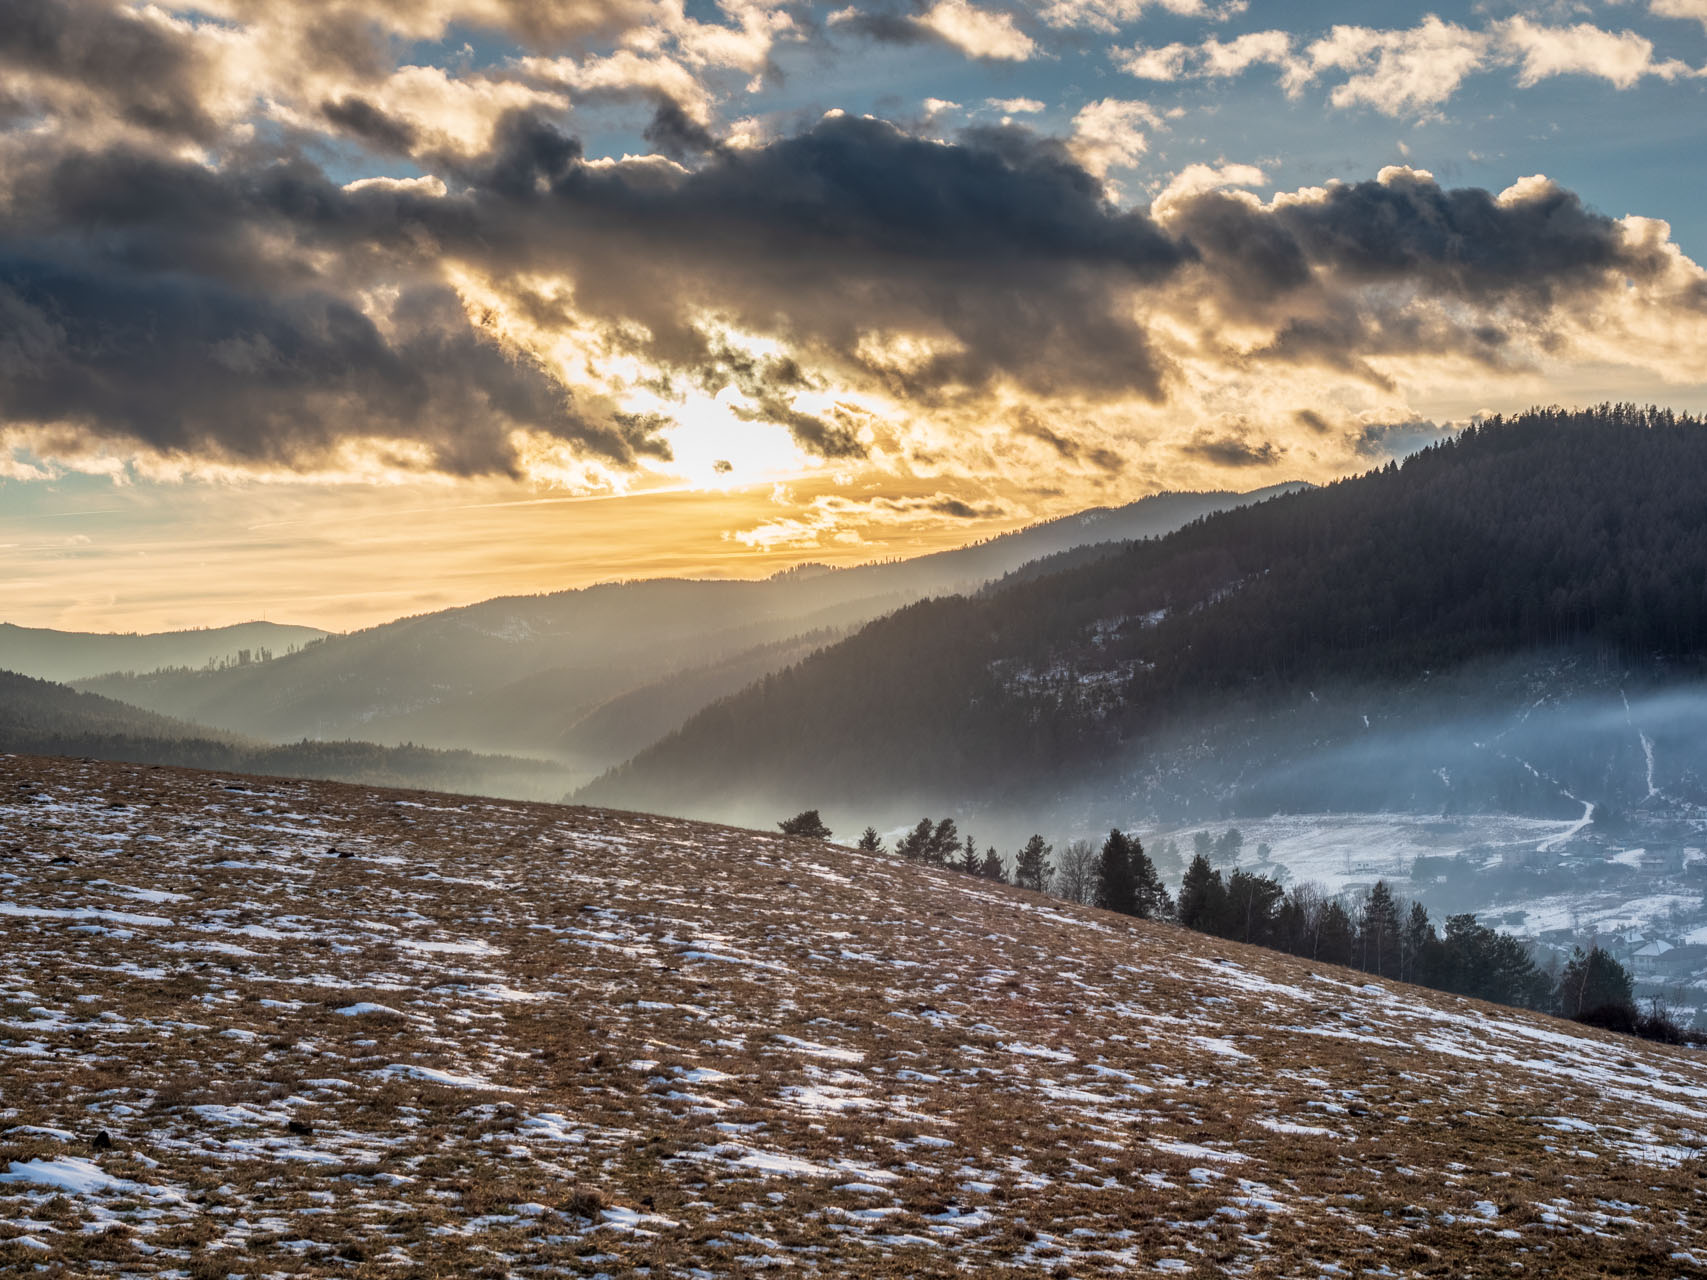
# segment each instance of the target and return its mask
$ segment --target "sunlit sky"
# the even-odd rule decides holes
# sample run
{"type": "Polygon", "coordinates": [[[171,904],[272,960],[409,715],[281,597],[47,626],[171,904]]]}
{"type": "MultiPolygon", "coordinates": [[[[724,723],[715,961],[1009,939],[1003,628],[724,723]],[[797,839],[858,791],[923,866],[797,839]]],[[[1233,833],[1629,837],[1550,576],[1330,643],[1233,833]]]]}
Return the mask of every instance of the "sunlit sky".
{"type": "Polygon", "coordinates": [[[1182,0],[933,1],[876,6],[636,0],[215,0],[196,6],[34,0],[27,20],[0,24],[0,621],[86,630],[154,630],[265,618],[343,629],[492,596],[667,574],[758,576],[804,560],[855,562],[953,546],[1032,521],[1169,488],[1253,488],[1285,479],[1324,480],[1382,463],[1482,414],[1612,399],[1707,410],[1707,220],[1699,179],[1707,142],[1707,0],[1406,6],[1182,0]]]}

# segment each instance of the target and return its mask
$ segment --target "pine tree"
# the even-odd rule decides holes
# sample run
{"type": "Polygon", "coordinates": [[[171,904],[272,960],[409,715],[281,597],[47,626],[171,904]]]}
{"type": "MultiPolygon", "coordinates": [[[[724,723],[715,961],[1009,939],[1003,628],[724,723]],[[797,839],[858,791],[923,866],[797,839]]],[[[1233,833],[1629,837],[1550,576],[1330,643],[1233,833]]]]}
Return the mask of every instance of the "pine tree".
{"type": "Polygon", "coordinates": [[[1359,922],[1359,939],[1360,967],[1380,977],[1397,977],[1400,968],[1401,928],[1397,905],[1385,881],[1381,879],[1373,887],[1359,922]]]}
{"type": "Polygon", "coordinates": [[[1585,955],[1580,947],[1574,950],[1561,975],[1558,991],[1558,1004],[1566,1017],[1577,1018],[1612,1009],[1628,1009],[1634,1013],[1633,984],[1630,975],[1617,960],[1600,947],[1595,946],[1585,955]]]}
{"type": "Polygon", "coordinates": [[[1356,941],[1354,922],[1341,903],[1336,899],[1328,902],[1323,908],[1317,932],[1316,958],[1324,962],[1350,966],[1356,941]]]}
{"type": "Polygon", "coordinates": [[[970,875],[977,875],[981,873],[983,862],[974,839],[969,833],[965,838],[958,861],[954,863],[954,868],[970,875]]]}
{"type": "Polygon", "coordinates": [[[1203,857],[1206,861],[1213,862],[1215,853],[1215,840],[1206,829],[1193,834],[1193,849],[1194,857],[1203,857]]]}
{"type": "Polygon", "coordinates": [[[1276,911],[1284,896],[1284,891],[1278,883],[1268,878],[1235,869],[1227,880],[1223,918],[1211,931],[1249,944],[1268,945],[1274,937],[1276,911]]]}
{"type": "Polygon", "coordinates": [[[985,878],[1000,883],[1007,883],[1006,871],[1003,859],[994,846],[987,848],[979,873],[985,878]]]}
{"type": "Polygon", "coordinates": [[[1100,852],[1096,870],[1096,906],[1129,915],[1137,915],[1136,888],[1132,876],[1130,842],[1123,833],[1116,829],[1111,831],[1100,852]]]}
{"type": "Polygon", "coordinates": [[[864,831],[855,847],[862,851],[874,853],[883,852],[883,842],[881,837],[874,827],[868,826],[864,831]]]}
{"type": "Polygon", "coordinates": [[[917,825],[898,841],[896,848],[897,854],[911,861],[923,862],[929,859],[933,834],[933,825],[929,817],[921,819],[917,825]]]}
{"type": "Polygon", "coordinates": [[[1189,928],[1206,932],[1216,931],[1225,906],[1225,889],[1218,871],[1213,869],[1206,854],[1200,852],[1195,854],[1182,879],[1177,910],[1179,922],[1189,928]]]}
{"type": "Polygon", "coordinates": [[[1016,856],[1014,883],[1019,887],[1047,893],[1052,877],[1052,870],[1049,863],[1052,847],[1046,844],[1040,834],[1033,834],[1016,856]]]}
{"type": "Polygon", "coordinates": [[[803,811],[792,818],[778,822],[779,829],[784,834],[797,837],[821,840],[829,840],[832,831],[822,822],[818,809],[803,811]]]}
{"type": "Polygon", "coordinates": [[[1174,905],[1154,863],[1146,853],[1137,837],[1130,840],[1130,864],[1136,914],[1142,918],[1166,918],[1172,915],[1174,905]]]}
{"type": "Polygon", "coordinates": [[[1432,983],[1432,975],[1437,959],[1434,953],[1440,945],[1426,909],[1421,902],[1413,902],[1402,932],[1400,974],[1401,980],[1426,985],[1432,983]]]}
{"type": "Polygon", "coordinates": [[[947,864],[958,848],[958,837],[956,825],[952,818],[940,819],[929,834],[925,854],[926,861],[939,866],[947,864]]]}

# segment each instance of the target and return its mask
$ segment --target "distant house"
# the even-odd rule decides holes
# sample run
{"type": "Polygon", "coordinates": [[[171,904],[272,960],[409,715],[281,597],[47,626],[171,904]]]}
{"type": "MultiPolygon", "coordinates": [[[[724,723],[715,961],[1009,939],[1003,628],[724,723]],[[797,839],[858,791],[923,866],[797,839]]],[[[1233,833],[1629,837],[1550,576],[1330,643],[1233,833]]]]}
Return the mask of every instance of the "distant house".
{"type": "Polygon", "coordinates": [[[1662,958],[1676,949],[1664,940],[1656,939],[1638,948],[1632,955],[1632,961],[1638,975],[1651,976],[1662,968],[1662,958]]]}
{"type": "Polygon", "coordinates": [[[1682,849],[1661,847],[1643,849],[1639,863],[1640,870],[1645,874],[1658,875],[1675,874],[1683,869],[1684,856],[1682,849]]]}

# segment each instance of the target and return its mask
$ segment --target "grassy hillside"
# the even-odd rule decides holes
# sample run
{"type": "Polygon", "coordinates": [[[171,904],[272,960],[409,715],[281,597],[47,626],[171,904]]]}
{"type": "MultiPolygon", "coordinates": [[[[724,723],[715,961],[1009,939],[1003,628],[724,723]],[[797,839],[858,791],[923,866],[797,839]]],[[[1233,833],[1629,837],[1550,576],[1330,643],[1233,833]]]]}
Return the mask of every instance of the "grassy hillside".
{"type": "Polygon", "coordinates": [[[1461,1276],[1511,1268],[1556,1278],[1697,1273],[1707,1258],[1707,1061],[1691,1054],[1288,958],[820,843],[638,815],[149,768],[1,757],[0,1050],[8,1055],[0,1182],[0,1266],[80,1275],[560,1275],[911,1277],[1139,1274],[1461,1276]]]}

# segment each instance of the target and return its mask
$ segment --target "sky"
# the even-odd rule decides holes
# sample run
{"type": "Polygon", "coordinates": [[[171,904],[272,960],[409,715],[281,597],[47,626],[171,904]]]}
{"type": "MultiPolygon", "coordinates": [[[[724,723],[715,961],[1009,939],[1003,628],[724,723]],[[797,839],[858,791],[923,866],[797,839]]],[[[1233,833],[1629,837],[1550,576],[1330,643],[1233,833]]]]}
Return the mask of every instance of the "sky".
{"type": "Polygon", "coordinates": [[[0,621],[83,630],[158,630],[264,618],[343,629],[480,599],[655,575],[758,576],[804,561],[851,563],[941,549],[1063,513],[1170,489],[1237,489],[1355,474],[1492,413],[1615,400],[1707,409],[1706,0],[1406,5],[1219,0],[936,0],[839,6],[756,0],[211,0],[199,5],[7,0],[0,24],[0,621]]]}

